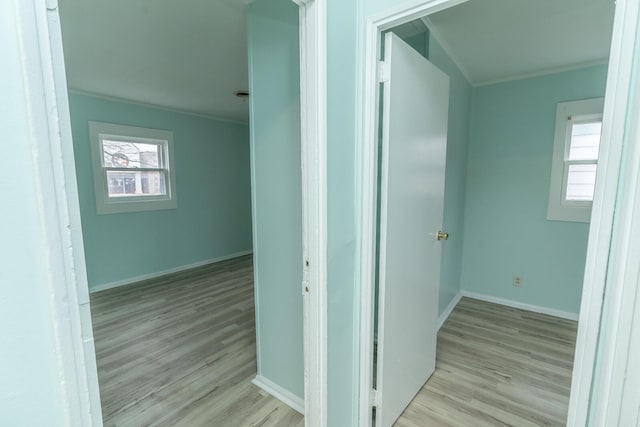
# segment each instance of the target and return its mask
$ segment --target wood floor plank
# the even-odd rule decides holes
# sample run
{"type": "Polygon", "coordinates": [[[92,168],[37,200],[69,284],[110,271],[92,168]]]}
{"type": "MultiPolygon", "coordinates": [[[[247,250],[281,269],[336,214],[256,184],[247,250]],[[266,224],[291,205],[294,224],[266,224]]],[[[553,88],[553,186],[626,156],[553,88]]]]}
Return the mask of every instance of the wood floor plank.
{"type": "Polygon", "coordinates": [[[256,374],[255,326],[252,257],[246,256],[126,286],[91,294],[91,306],[104,422],[104,426],[234,426],[304,426],[303,416],[250,383],[256,374]]]}
{"type": "Polygon", "coordinates": [[[439,332],[435,372],[394,425],[400,426],[564,426],[567,415],[577,324],[571,321],[463,297],[439,332]]]}

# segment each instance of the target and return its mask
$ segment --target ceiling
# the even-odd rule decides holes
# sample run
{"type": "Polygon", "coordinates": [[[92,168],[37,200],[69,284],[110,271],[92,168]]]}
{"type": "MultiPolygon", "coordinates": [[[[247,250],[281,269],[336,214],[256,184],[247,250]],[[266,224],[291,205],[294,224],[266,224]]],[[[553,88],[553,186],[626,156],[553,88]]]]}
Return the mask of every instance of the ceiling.
{"type": "MultiPolygon", "coordinates": [[[[245,10],[250,0],[193,0],[187,3],[174,0],[61,0],[60,5],[67,77],[70,89],[242,122],[248,122],[248,101],[234,96],[234,91],[248,90],[246,25],[245,10]]],[[[474,85],[607,60],[614,9],[613,0],[471,0],[453,8],[431,15],[425,20],[431,30],[474,85]]],[[[415,23],[403,26],[406,33],[420,31],[422,26],[415,23]]]]}
{"type": "Polygon", "coordinates": [[[235,96],[234,91],[248,90],[246,19],[245,9],[250,0],[196,0],[185,2],[174,0],[60,0],[60,9],[68,84],[70,89],[134,101],[248,123],[248,102],[235,96]]]}
{"type": "Polygon", "coordinates": [[[457,63],[472,84],[481,84],[531,75],[600,62],[605,62],[608,58],[613,22],[614,0],[470,0],[465,3],[429,16],[425,21],[434,35],[457,63]]]}

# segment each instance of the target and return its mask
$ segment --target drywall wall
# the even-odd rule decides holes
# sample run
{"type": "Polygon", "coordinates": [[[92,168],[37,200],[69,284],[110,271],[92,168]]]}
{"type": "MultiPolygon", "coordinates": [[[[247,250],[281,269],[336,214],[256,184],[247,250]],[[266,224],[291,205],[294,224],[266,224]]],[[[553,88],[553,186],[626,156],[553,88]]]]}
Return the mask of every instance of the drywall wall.
{"type": "Polygon", "coordinates": [[[351,1],[328,1],[327,8],[327,168],[327,264],[328,380],[328,426],[358,426],[356,409],[359,396],[358,392],[359,320],[358,304],[359,292],[357,285],[360,273],[359,246],[359,196],[356,178],[359,159],[356,155],[357,123],[355,112],[360,107],[355,80],[357,67],[364,66],[356,55],[355,44],[357,35],[364,27],[358,28],[355,19],[359,4],[351,1]]]}
{"type": "Polygon", "coordinates": [[[298,7],[289,0],[257,0],[248,7],[248,21],[251,133],[251,158],[254,240],[258,374],[298,398],[304,398],[304,374],[301,283],[302,279],[302,199],[299,54],[298,7]]]}
{"type": "MultiPolygon", "coordinates": [[[[407,37],[401,37],[405,42],[426,58],[429,58],[429,46],[432,36],[426,27],[425,27],[423,32],[407,37]]],[[[381,41],[383,45],[384,36],[381,41]]]]}
{"type": "Polygon", "coordinates": [[[465,213],[462,288],[468,291],[514,301],[577,314],[579,310],[588,234],[588,223],[552,221],[546,219],[555,123],[556,106],[558,102],[576,100],[603,96],[605,91],[606,65],[587,68],[474,88],[465,213]],[[513,275],[519,275],[524,279],[521,287],[513,287],[513,275]]]}
{"type": "Polygon", "coordinates": [[[86,260],[90,288],[143,276],[251,250],[251,223],[249,149],[249,133],[247,125],[227,122],[80,94],[72,93],[70,97],[70,108],[86,260]],[[117,214],[97,215],[91,162],[88,120],[173,131],[178,209],[117,214]]]}

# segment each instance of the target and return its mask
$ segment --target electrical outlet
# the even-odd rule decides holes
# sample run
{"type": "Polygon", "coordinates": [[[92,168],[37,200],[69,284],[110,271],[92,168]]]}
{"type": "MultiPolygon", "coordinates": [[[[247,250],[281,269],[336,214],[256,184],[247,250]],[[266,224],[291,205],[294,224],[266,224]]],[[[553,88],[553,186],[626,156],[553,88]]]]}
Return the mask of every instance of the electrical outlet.
{"type": "Polygon", "coordinates": [[[521,276],[515,275],[513,277],[513,286],[516,287],[521,287],[523,282],[523,278],[521,276]]]}

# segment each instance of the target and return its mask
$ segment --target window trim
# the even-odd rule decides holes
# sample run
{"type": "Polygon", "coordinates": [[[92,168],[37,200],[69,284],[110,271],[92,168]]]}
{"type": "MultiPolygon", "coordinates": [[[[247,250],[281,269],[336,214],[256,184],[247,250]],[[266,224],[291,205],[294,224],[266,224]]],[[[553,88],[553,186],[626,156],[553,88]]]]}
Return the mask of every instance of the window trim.
{"type": "Polygon", "coordinates": [[[99,122],[89,121],[89,129],[96,207],[97,215],[172,209],[177,209],[177,203],[173,143],[173,135],[171,131],[99,122]],[[110,140],[158,144],[162,146],[163,168],[143,168],[130,170],[160,170],[165,176],[166,195],[156,196],[131,196],[115,198],[109,197],[107,173],[108,170],[118,170],[122,168],[105,167],[103,164],[102,143],[105,139],[110,140]]]}
{"type": "Polygon", "coordinates": [[[597,164],[597,161],[568,161],[568,155],[570,147],[572,124],[597,120],[602,120],[602,115],[604,104],[604,98],[594,98],[582,100],[557,103],[553,152],[547,215],[547,219],[555,221],[590,222],[592,201],[569,201],[565,199],[568,176],[568,165],[573,164],[597,164]]]}

